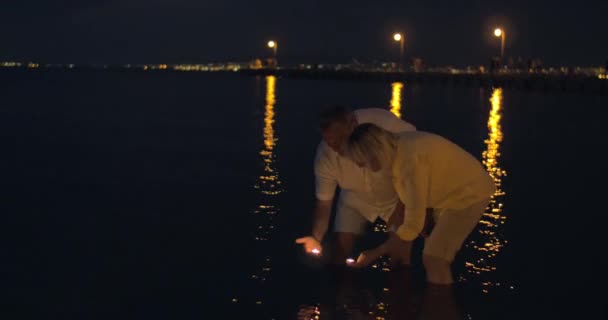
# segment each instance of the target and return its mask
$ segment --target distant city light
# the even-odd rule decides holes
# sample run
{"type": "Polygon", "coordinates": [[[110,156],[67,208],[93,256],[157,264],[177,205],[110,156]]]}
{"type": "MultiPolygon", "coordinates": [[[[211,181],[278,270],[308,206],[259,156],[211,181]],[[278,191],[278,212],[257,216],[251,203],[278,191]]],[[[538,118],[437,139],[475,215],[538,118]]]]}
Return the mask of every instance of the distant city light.
{"type": "Polygon", "coordinates": [[[276,46],[276,42],[274,41],[269,41],[268,43],[268,47],[270,48],[274,48],[276,46]]]}

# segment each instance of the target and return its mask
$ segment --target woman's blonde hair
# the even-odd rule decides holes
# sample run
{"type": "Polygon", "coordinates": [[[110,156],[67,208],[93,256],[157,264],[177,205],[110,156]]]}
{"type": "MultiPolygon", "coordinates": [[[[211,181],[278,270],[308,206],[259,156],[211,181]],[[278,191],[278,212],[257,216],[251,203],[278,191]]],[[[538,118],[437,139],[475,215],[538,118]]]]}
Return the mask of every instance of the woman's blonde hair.
{"type": "Polygon", "coordinates": [[[356,163],[362,163],[369,164],[374,157],[377,161],[381,168],[385,168],[391,164],[393,159],[397,139],[396,135],[382,128],[371,123],[367,123],[359,125],[355,128],[350,136],[347,140],[345,147],[345,155],[350,159],[356,163]]]}

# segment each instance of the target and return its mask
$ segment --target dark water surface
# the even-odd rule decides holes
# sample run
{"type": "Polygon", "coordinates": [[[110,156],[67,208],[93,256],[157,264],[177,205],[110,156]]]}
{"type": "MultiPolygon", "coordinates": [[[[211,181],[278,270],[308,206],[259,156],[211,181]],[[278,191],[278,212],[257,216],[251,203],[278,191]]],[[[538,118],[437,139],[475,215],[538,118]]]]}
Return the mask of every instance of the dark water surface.
{"type": "MultiPolygon", "coordinates": [[[[316,126],[317,106],[334,103],[390,109],[421,129],[444,135],[484,161],[500,189],[478,228],[470,238],[454,266],[459,282],[455,301],[468,319],[509,319],[556,318],[604,319],[606,315],[606,253],[605,164],[607,97],[532,93],[494,89],[411,86],[404,84],[246,77],[235,74],[160,73],[30,72],[1,71],[0,76],[0,130],[2,178],[0,264],[3,294],[0,311],[9,319],[203,319],[214,316],[225,319],[292,319],[310,317],[331,318],[323,301],[340,296],[332,291],[332,276],[315,260],[304,256],[292,240],[308,232],[314,196],[312,162],[319,135],[316,126]]],[[[354,289],[345,289],[353,306],[346,317],[389,318],[392,298],[391,273],[381,261],[376,267],[355,274],[354,289]]],[[[372,232],[365,246],[382,240],[383,232],[372,232]]],[[[412,304],[421,304],[420,294],[414,294],[412,304]]]]}

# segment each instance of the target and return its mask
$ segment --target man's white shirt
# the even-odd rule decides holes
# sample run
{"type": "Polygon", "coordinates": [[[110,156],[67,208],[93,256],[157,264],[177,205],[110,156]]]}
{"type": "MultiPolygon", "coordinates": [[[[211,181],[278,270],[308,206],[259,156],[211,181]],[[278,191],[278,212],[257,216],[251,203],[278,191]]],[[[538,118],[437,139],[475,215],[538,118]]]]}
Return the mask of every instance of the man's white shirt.
{"type": "MultiPolygon", "coordinates": [[[[386,168],[379,172],[372,172],[368,169],[360,167],[349,159],[341,156],[327,145],[323,140],[317,148],[314,166],[316,185],[316,197],[320,200],[333,200],[338,186],[341,190],[339,203],[346,205],[356,210],[369,221],[373,222],[379,217],[387,221],[398,201],[398,197],[394,189],[390,168],[386,168]]],[[[378,108],[357,109],[353,112],[359,124],[372,123],[390,132],[397,133],[412,131],[416,130],[415,126],[400,119],[388,110],[378,108]]]]}

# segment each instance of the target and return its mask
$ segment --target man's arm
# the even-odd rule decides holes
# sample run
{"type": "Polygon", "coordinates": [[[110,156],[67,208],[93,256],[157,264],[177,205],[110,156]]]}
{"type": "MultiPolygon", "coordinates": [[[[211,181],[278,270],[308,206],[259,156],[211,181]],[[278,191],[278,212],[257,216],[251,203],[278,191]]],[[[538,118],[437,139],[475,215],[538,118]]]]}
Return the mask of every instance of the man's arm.
{"type": "Polygon", "coordinates": [[[316,200],[315,207],[313,211],[312,234],[318,241],[322,241],[328,229],[332,206],[338,184],[338,180],[336,176],[337,168],[334,159],[337,155],[332,152],[326,144],[321,143],[317,150],[317,154],[314,165],[315,181],[315,192],[316,200]]]}
{"type": "Polygon", "coordinates": [[[312,230],[311,235],[296,239],[296,243],[303,245],[304,249],[307,253],[317,255],[321,254],[322,250],[321,242],[327,232],[329,224],[329,220],[331,215],[332,200],[317,200],[313,212],[312,230]]]}
{"type": "Polygon", "coordinates": [[[385,129],[397,134],[401,133],[406,132],[416,131],[416,127],[412,124],[400,118],[388,111],[386,111],[387,117],[388,118],[386,121],[387,123],[387,127],[385,129]]]}
{"type": "Polygon", "coordinates": [[[331,214],[332,200],[317,200],[313,214],[312,230],[311,234],[317,241],[321,242],[327,232],[330,218],[331,214]]]}
{"type": "Polygon", "coordinates": [[[412,124],[398,117],[394,114],[386,109],[378,108],[370,108],[368,109],[357,110],[357,114],[360,118],[357,120],[363,121],[361,123],[371,122],[379,126],[384,129],[397,134],[412,131],[416,131],[416,127],[412,124]]]}
{"type": "Polygon", "coordinates": [[[322,143],[318,147],[314,165],[315,177],[316,200],[315,207],[312,213],[313,217],[311,235],[296,239],[296,243],[304,245],[304,249],[308,253],[318,254],[321,253],[321,242],[327,231],[329,226],[329,222],[333,200],[338,182],[334,175],[336,170],[326,152],[328,147],[322,143]]]}

